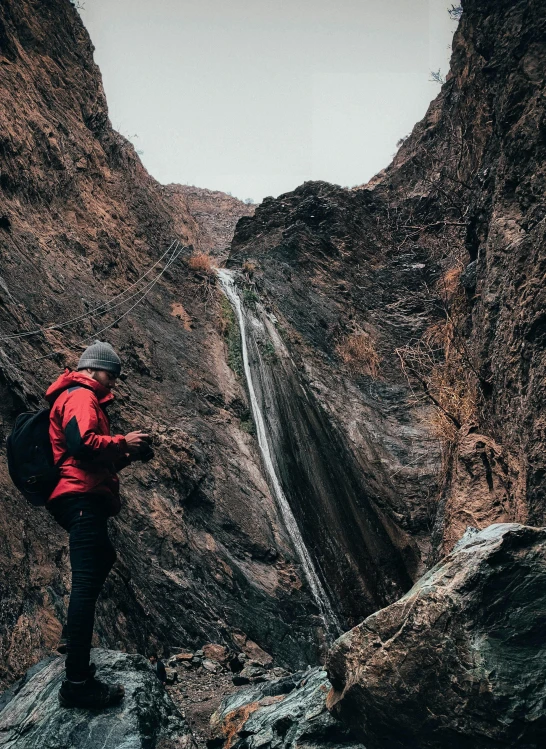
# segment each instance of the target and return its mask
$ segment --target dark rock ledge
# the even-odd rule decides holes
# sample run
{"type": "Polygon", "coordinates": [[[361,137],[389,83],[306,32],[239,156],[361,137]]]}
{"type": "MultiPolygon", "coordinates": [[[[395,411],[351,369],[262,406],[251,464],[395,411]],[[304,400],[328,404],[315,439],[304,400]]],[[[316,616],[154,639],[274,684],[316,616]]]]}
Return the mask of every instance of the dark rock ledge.
{"type": "Polygon", "coordinates": [[[92,659],[96,664],[100,678],[111,683],[124,683],[126,694],[121,705],[101,712],[60,708],[57,693],[64,675],[64,658],[48,658],[31,669],[22,680],[0,698],[0,747],[7,749],[194,749],[195,745],[188,727],[144,657],[103,650],[93,650],[92,659]]]}

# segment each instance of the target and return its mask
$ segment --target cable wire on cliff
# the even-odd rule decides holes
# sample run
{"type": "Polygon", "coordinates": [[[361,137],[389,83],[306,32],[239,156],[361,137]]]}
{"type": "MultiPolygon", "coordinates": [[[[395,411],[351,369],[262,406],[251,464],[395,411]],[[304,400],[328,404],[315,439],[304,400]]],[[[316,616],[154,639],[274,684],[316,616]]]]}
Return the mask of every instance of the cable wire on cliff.
{"type": "MultiPolygon", "coordinates": [[[[180,246],[176,242],[176,246],[164,267],[158,275],[148,283],[146,289],[133,305],[121,315],[113,321],[99,330],[95,331],[89,336],[68,346],[72,348],[76,348],[85,344],[94,339],[99,335],[103,333],[121,320],[140,304],[144,300],[166,271],[173,265],[185,248],[180,246]]],[[[57,355],[61,352],[56,351],[48,354],[33,358],[25,359],[16,364],[21,365],[29,363],[34,363],[57,355]]],[[[142,293],[142,289],[137,293],[142,293]]]]}
{"type": "Polygon", "coordinates": [[[141,289],[129,297],[110,307],[111,303],[123,296],[129,291],[137,286],[143,279],[147,277],[168,254],[176,244],[174,252],[178,249],[179,242],[175,239],[162,256],[136,281],[124,290],[108,301],[76,317],[61,323],[57,323],[52,325],[39,328],[31,331],[27,331],[0,337],[0,342],[41,334],[47,331],[59,330],[69,325],[82,320],[97,313],[102,314],[118,307],[141,293],[144,289],[141,289]]]}

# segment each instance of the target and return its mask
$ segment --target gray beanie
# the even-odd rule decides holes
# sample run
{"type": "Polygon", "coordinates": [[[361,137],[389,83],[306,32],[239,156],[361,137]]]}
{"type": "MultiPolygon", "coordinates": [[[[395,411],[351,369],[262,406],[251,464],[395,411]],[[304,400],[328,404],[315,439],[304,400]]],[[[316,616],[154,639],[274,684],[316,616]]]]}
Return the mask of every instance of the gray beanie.
{"type": "Polygon", "coordinates": [[[77,370],[87,369],[104,370],[119,376],[121,372],[121,361],[111,345],[109,343],[96,340],[93,344],[87,347],[80,358],[77,366],[77,370]]]}

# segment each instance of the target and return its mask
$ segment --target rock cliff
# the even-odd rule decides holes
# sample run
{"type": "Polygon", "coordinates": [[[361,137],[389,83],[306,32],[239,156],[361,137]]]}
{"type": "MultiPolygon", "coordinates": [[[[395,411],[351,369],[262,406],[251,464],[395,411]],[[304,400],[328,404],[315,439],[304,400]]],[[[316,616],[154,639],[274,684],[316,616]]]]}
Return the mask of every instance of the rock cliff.
{"type": "Polygon", "coordinates": [[[212,254],[219,262],[225,260],[228,254],[235,227],[240,217],[253,215],[256,206],[251,203],[245,203],[230,195],[217,191],[209,190],[193,186],[170,184],[161,189],[167,201],[173,206],[174,212],[190,215],[195,221],[198,227],[193,231],[195,248],[199,251],[212,254]]]}
{"type": "MultiPolygon", "coordinates": [[[[238,221],[229,257],[250,330],[247,342],[275,466],[317,573],[342,626],[353,628],[338,641],[330,660],[332,717],[326,713],[320,671],[279,708],[280,724],[265,692],[249,695],[259,706],[244,716],[245,699],[230,696],[218,719],[218,739],[254,746],[304,739],[337,742],[342,745],[440,747],[454,738],[467,746],[537,746],[543,732],[543,620],[538,585],[543,576],[543,531],[511,524],[544,525],[544,225],[544,104],[546,8],[540,0],[464,0],[447,82],[388,167],[368,184],[351,190],[321,182],[306,183],[293,192],[265,202],[238,221]],[[456,548],[468,525],[482,529],[496,527],[456,548]],[[391,656],[405,674],[394,695],[391,656]],[[244,713],[236,727],[220,728],[234,710],[244,713]],[[447,653],[440,663],[430,649],[435,644],[447,653]]],[[[112,417],[117,432],[140,426],[153,432],[157,456],[151,464],[129,469],[124,482],[124,508],[113,531],[120,558],[100,605],[96,629],[104,645],[123,649],[198,647],[206,641],[263,648],[294,668],[316,662],[324,633],[316,604],[265,477],[243,375],[241,342],[234,312],[220,292],[211,264],[191,258],[189,245],[221,257],[240,205],[199,191],[160,186],[145,172],[130,144],[112,130],[89,39],[69,0],[4,0],[0,9],[0,435],[3,441],[19,411],[38,406],[40,394],[62,366],[74,364],[84,341],[109,324],[108,339],[121,351],[126,373],[112,417]],[[93,309],[135,283],[175,240],[184,251],[136,308],[93,309]],[[38,336],[9,337],[46,327],[38,336]],[[79,318],[60,330],[49,326],[79,318]]],[[[0,460],[4,508],[0,521],[0,680],[8,684],[54,647],[68,598],[67,540],[46,514],[31,512],[13,490],[0,460]]]]}
{"type": "MultiPolygon", "coordinates": [[[[70,0],[50,0],[46,3],[6,0],[0,8],[0,409],[2,513],[0,519],[0,683],[8,683],[56,646],[68,600],[69,578],[66,536],[44,511],[31,510],[8,481],[3,442],[19,412],[40,406],[43,391],[64,366],[74,366],[83,346],[107,325],[112,325],[104,334],[121,353],[126,377],[120,384],[117,403],[110,413],[115,432],[141,427],[154,434],[157,458],[145,466],[129,468],[123,478],[123,509],[113,529],[120,560],[110,579],[98,610],[98,638],[109,647],[137,649],[193,646],[216,640],[235,646],[234,638],[254,640],[281,659],[304,663],[317,657],[316,613],[262,473],[256,443],[249,431],[245,389],[228,365],[225,343],[226,320],[211,268],[188,265],[189,248],[151,289],[162,263],[109,310],[92,311],[133,284],[156,263],[174,240],[203,249],[203,215],[195,217],[187,203],[171,199],[176,188],[162,188],[145,172],[131,144],[111,129],[99,72],[92,59],[92,44],[70,0]],[[64,328],[26,337],[11,336],[79,318],[64,328]],[[147,289],[150,294],[124,318],[116,321],[136,303],[147,289]]],[[[225,196],[230,206],[226,227],[240,210],[225,196]]]]}
{"type": "MultiPolygon", "coordinates": [[[[452,384],[441,400],[457,418],[447,443],[446,462],[434,534],[438,554],[450,550],[469,524],[482,528],[492,522],[514,520],[544,525],[544,501],[542,431],[543,382],[542,377],[541,296],[544,255],[544,141],[543,132],[546,11],[541,2],[492,3],[468,0],[454,40],[451,72],[441,94],[402,148],[375,191],[400,209],[403,217],[397,228],[398,238],[436,246],[445,268],[440,287],[444,320],[442,364],[444,383],[456,380],[465,387],[458,391],[452,384]]],[[[420,362],[414,368],[431,383],[420,362]]]]}
{"type": "Polygon", "coordinates": [[[440,94],[400,148],[391,165],[368,184],[352,190],[314,181],[276,199],[266,199],[252,217],[240,219],[235,235],[229,265],[246,270],[247,284],[279,320],[302,376],[359,464],[361,490],[382,513],[383,523],[399,529],[395,546],[407,544],[405,533],[419,545],[426,563],[451,550],[469,524],[481,528],[495,522],[517,521],[544,524],[542,287],[544,256],[544,110],[543,87],[546,54],[543,41],[546,18],[544,4],[530,0],[514,3],[467,0],[454,40],[450,74],[440,94]]]}

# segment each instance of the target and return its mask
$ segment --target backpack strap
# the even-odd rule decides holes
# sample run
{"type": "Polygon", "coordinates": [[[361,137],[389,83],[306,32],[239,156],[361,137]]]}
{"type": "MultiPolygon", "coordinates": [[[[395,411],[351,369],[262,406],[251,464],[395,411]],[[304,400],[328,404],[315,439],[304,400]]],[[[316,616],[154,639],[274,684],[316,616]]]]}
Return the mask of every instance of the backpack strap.
{"type": "MultiPolygon", "coordinates": [[[[67,452],[58,462],[54,463],[56,468],[60,468],[64,463],[70,456],[67,452]]],[[[83,386],[76,385],[66,389],[66,392],[70,393],[82,388],[83,386]]]]}

